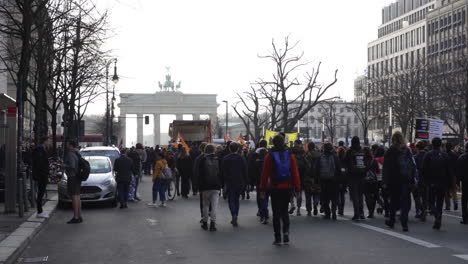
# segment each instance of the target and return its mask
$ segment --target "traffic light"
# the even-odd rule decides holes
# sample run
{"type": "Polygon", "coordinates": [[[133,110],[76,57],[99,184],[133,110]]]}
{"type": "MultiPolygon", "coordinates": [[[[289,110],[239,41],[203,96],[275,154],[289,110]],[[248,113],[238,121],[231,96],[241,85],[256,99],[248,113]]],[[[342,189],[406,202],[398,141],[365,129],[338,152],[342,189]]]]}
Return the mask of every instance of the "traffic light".
{"type": "Polygon", "coordinates": [[[145,116],[144,119],[145,117],[145,125],[149,125],[149,116],[145,116]]]}

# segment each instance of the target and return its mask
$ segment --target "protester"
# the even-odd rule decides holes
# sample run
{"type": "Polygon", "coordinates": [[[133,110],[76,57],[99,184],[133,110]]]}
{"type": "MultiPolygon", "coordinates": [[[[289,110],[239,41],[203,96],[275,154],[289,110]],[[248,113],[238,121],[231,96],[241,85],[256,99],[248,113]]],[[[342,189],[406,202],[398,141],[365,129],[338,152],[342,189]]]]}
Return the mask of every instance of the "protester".
{"type": "Polygon", "coordinates": [[[156,206],[156,202],[159,194],[160,202],[160,207],[165,207],[166,196],[165,193],[167,189],[167,184],[163,174],[164,169],[167,168],[168,165],[163,153],[161,152],[162,153],[158,153],[158,159],[155,165],[154,171],[152,179],[153,183],[152,190],[152,202],[147,205],[152,207],[156,206]]]}
{"type": "Polygon", "coordinates": [[[449,175],[448,174],[450,184],[445,196],[445,210],[450,210],[451,208],[451,199],[453,202],[453,207],[454,211],[458,211],[458,197],[457,193],[458,189],[456,179],[457,178],[456,171],[456,167],[457,161],[459,157],[458,153],[455,152],[453,146],[450,142],[445,144],[445,146],[448,157],[449,175]]]}
{"type": "Polygon", "coordinates": [[[400,219],[403,231],[408,232],[408,214],[411,204],[410,190],[411,186],[415,184],[416,170],[417,172],[416,166],[411,151],[407,146],[404,138],[402,132],[395,132],[392,136],[391,141],[392,145],[386,153],[384,157],[383,172],[383,181],[388,189],[390,197],[390,212],[389,219],[384,223],[391,228],[394,228],[396,213],[400,208],[400,219]]]}
{"type": "Polygon", "coordinates": [[[67,222],[67,224],[78,224],[83,222],[83,219],[81,215],[81,201],[80,197],[81,181],[77,174],[79,168],[78,161],[81,156],[78,150],[78,144],[74,141],[69,141],[67,147],[67,151],[64,158],[64,164],[65,170],[67,177],[67,190],[68,194],[72,199],[72,204],[74,215],[72,219],[67,222]]]}
{"type": "Polygon", "coordinates": [[[268,224],[269,216],[268,206],[269,202],[270,193],[268,189],[265,191],[265,195],[261,198],[260,186],[263,168],[264,166],[264,161],[266,156],[268,152],[266,148],[262,148],[259,152],[257,156],[257,158],[255,162],[256,186],[257,194],[257,204],[259,212],[260,220],[261,224],[268,224]]]}
{"type": "Polygon", "coordinates": [[[201,226],[203,230],[208,230],[208,220],[211,220],[209,228],[210,231],[217,231],[216,224],[217,209],[221,186],[220,168],[219,167],[220,163],[216,154],[215,153],[215,146],[211,144],[207,144],[205,148],[203,156],[199,158],[198,163],[196,177],[197,188],[200,192],[203,200],[202,205],[202,219],[201,226]]]}
{"type": "Polygon", "coordinates": [[[373,167],[376,171],[377,182],[378,186],[378,195],[377,202],[379,206],[376,211],[380,214],[384,214],[385,217],[389,217],[389,205],[387,189],[385,187],[384,189],[383,176],[383,169],[385,150],[383,147],[380,147],[375,150],[375,160],[377,167],[377,168],[373,167]]]}
{"type": "Polygon", "coordinates": [[[136,197],[137,191],[137,187],[139,180],[139,176],[141,173],[141,165],[140,167],[141,161],[141,157],[137,151],[133,146],[128,152],[128,156],[132,161],[134,165],[133,168],[133,173],[132,180],[129,187],[129,195],[128,200],[133,202],[134,201],[141,201],[136,197]]]}
{"type": "MultiPolygon", "coordinates": [[[[428,208],[428,189],[423,177],[420,175],[418,184],[417,185],[418,196],[419,200],[415,200],[416,208],[418,212],[419,208],[419,216],[417,212],[416,218],[419,218],[422,222],[426,221],[427,212],[428,208]]],[[[425,141],[419,141],[416,145],[417,153],[414,157],[419,175],[423,172],[423,161],[426,154],[426,149],[427,145],[425,141]]]]}
{"type": "Polygon", "coordinates": [[[188,198],[188,195],[190,191],[191,181],[192,176],[193,172],[193,164],[192,160],[190,156],[185,148],[181,148],[179,156],[177,162],[177,167],[181,180],[181,196],[186,199],[188,198]]]}
{"type": "Polygon", "coordinates": [[[49,170],[49,155],[47,149],[49,146],[49,137],[42,137],[39,144],[34,148],[32,155],[32,174],[33,178],[36,183],[37,187],[37,197],[36,201],[37,209],[37,218],[48,218],[49,216],[47,212],[43,212],[43,197],[45,194],[48,182],[49,170]]]}
{"type": "Polygon", "coordinates": [[[432,229],[440,230],[442,222],[442,213],[445,194],[449,189],[451,182],[449,168],[449,156],[445,153],[441,151],[442,141],[438,136],[432,140],[432,147],[433,149],[426,154],[423,160],[423,166],[422,177],[424,182],[428,184],[429,192],[429,203],[431,207],[431,211],[434,213],[435,221],[432,229]]]}
{"type": "Polygon", "coordinates": [[[457,168],[458,182],[461,182],[462,190],[462,200],[461,205],[462,215],[462,219],[461,224],[468,224],[468,143],[466,143],[465,148],[465,153],[460,156],[457,162],[457,168]]]}
{"type": "MultiPolygon", "coordinates": [[[[198,188],[199,184],[197,181],[199,180],[200,176],[199,174],[201,170],[200,169],[200,161],[204,156],[204,152],[207,145],[207,143],[206,142],[202,142],[199,147],[199,151],[191,151],[191,153],[199,153],[199,155],[194,159],[193,166],[192,185],[193,191],[193,195],[196,196],[199,190],[198,188]]],[[[202,218],[203,216],[203,197],[201,191],[199,194],[200,212],[202,218]]],[[[200,222],[204,221],[202,219],[200,222]]]]}
{"type": "Polygon", "coordinates": [[[273,138],[273,144],[274,146],[269,154],[265,158],[260,189],[262,198],[265,198],[265,192],[268,188],[270,190],[273,215],[273,221],[274,235],[275,239],[273,243],[275,245],[280,245],[281,241],[281,237],[284,244],[288,244],[290,240],[289,233],[290,221],[289,223],[288,205],[290,198],[291,190],[295,190],[296,194],[300,192],[300,178],[295,157],[286,150],[285,141],[284,136],[278,135],[273,138]]]}
{"type": "MultiPolygon", "coordinates": [[[[368,214],[367,218],[374,218],[374,215],[377,203],[379,199],[379,188],[377,176],[379,172],[379,166],[377,161],[372,157],[371,165],[369,169],[366,174],[364,181],[364,193],[366,205],[368,210],[368,214]]],[[[366,155],[372,156],[371,151],[368,147],[364,148],[366,155]]]]}
{"type": "MultiPolygon", "coordinates": [[[[337,155],[339,160],[341,171],[340,176],[338,180],[339,187],[338,196],[338,200],[337,204],[338,210],[338,215],[343,216],[344,216],[344,209],[346,201],[347,183],[347,172],[346,153],[346,149],[343,145],[338,148],[337,155]]],[[[342,142],[344,146],[344,142],[340,141],[341,144],[342,142]]]]}
{"type": "Polygon", "coordinates": [[[128,149],[121,149],[120,157],[115,160],[114,166],[115,178],[117,183],[117,187],[120,204],[120,209],[127,208],[128,206],[127,204],[128,200],[129,186],[131,182],[134,169],[134,165],[132,160],[127,156],[128,149]]]}
{"type": "Polygon", "coordinates": [[[222,161],[223,179],[225,185],[228,198],[229,208],[231,213],[232,219],[231,223],[234,227],[238,227],[239,204],[239,200],[240,196],[245,190],[247,186],[247,164],[245,158],[238,153],[238,152],[241,147],[241,145],[237,143],[231,143],[229,147],[231,153],[225,156],[222,161]]]}
{"type": "Polygon", "coordinates": [[[347,152],[346,158],[347,164],[347,173],[351,196],[353,204],[354,214],[352,220],[356,221],[360,219],[365,220],[363,206],[364,208],[363,193],[364,181],[367,172],[370,168],[370,164],[372,160],[372,157],[369,152],[365,152],[360,145],[360,138],[356,136],[352,138],[351,144],[351,148],[347,152]]]}
{"type": "Polygon", "coordinates": [[[316,161],[320,158],[321,154],[320,152],[316,150],[316,145],[311,141],[308,145],[308,150],[305,155],[306,160],[309,167],[306,176],[303,180],[303,185],[305,196],[306,204],[307,216],[312,216],[312,203],[313,205],[313,213],[315,216],[318,215],[318,206],[320,202],[320,195],[321,189],[319,179],[316,175],[316,161]]]}
{"type": "Polygon", "coordinates": [[[291,207],[289,213],[292,214],[296,208],[294,205],[294,197],[296,198],[297,206],[296,216],[301,216],[302,197],[303,183],[310,168],[309,164],[307,162],[304,148],[301,140],[296,140],[294,143],[294,148],[293,146],[292,152],[295,157],[297,164],[299,173],[301,180],[301,191],[298,196],[294,196],[294,192],[292,192],[291,199],[291,207]]]}
{"type": "Polygon", "coordinates": [[[338,190],[339,186],[338,182],[340,177],[341,171],[339,159],[333,151],[333,145],[328,142],[324,144],[324,152],[317,161],[316,168],[316,174],[320,179],[322,195],[322,206],[324,207],[325,219],[330,219],[330,215],[334,221],[337,219],[337,212],[338,190]],[[329,207],[331,202],[331,208],[329,207]]]}

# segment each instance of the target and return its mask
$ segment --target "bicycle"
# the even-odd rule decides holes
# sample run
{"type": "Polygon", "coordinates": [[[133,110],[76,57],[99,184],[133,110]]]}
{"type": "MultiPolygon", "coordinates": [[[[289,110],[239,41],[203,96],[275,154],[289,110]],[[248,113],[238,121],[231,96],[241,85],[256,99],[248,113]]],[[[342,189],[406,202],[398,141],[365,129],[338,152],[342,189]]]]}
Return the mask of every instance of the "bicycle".
{"type": "Polygon", "coordinates": [[[171,178],[170,179],[166,179],[167,183],[166,195],[167,199],[172,201],[173,200],[175,199],[177,193],[176,184],[175,180],[178,173],[177,169],[173,169],[172,172],[171,178]]]}

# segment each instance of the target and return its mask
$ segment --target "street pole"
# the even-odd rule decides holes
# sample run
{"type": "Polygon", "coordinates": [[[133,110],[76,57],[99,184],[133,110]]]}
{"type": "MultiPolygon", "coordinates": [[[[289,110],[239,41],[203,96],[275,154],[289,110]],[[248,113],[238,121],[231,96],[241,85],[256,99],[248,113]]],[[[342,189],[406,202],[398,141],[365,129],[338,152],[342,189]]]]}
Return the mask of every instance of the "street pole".
{"type": "Polygon", "coordinates": [[[389,138],[388,136],[389,142],[389,146],[390,148],[392,133],[393,126],[392,119],[392,107],[389,107],[389,138]]]}
{"type": "MultiPolygon", "coordinates": [[[[223,100],[223,101],[226,105],[226,114],[225,118],[226,118],[225,128],[226,132],[225,131],[226,138],[228,135],[228,102],[227,100],[223,100]]],[[[226,144],[226,140],[225,138],[225,142],[226,144]]]]}
{"type": "Polygon", "coordinates": [[[109,145],[109,96],[108,81],[109,69],[110,61],[106,66],[106,111],[105,118],[106,122],[105,131],[105,140],[104,145],[107,146],[109,145]]]}
{"type": "MultiPolygon", "coordinates": [[[[111,133],[113,133],[111,130],[110,110],[109,95],[109,90],[108,86],[109,80],[109,68],[111,63],[114,63],[114,74],[112,78],[112,80],[115,84],[118,82],[119,78],[117,74],[117,59],[113,58],[106,63],[106,115],[105,117],[106,121],[105,140],[104,142],[105,146],[109,146],[110,143],[111,133]]],[[[115,99],[114,95],[112,99],[115,99]]],[[[114,89],[115,91],[115,87],[114,85],[114,89]]]]}
{"type": "Polygon", "coordinates": [[[322,144],[324,143],[325,139],[325,119],[323,116],[322,121],[322,144]]]}

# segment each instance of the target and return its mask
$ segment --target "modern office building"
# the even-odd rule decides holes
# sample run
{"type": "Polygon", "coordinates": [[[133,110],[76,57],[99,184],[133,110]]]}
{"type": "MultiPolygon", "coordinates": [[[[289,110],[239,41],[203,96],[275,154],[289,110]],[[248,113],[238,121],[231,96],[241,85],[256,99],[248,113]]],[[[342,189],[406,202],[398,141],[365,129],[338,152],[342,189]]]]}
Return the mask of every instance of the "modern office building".
{"type": "Polygon", "coordinates": [[[392,91],[395,87],[398,77],[408,73],[408,71],[423,64],[425,60],[427,51],[426,46],[426,18],[428,13],[436,7],[436,0],[399,0],[382,9],[382,23],[378,29],[378,38],[368,44],[368,50],[367,73],[369,89],[371,98],[370,113],[376,118],[371,127],[372,134],[378,139],[384,139],[385,129],[388,125],[389,102],[390,98],[384,95],[392,91]]]}

